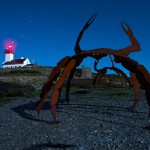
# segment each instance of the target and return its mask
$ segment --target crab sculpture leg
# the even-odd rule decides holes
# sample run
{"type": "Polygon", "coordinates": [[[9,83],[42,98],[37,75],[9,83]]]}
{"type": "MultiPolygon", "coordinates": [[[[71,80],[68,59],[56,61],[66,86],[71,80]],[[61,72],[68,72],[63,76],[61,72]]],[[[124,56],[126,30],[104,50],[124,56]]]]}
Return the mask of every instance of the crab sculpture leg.
{"type": "Polygon", "coordinates": [[[71,59],[69,56],[64,57],[62,60],[59,61],[61,62],[57,63],[57,66],[53,68],[52,72],[51,73],[47,82],[45,82],[42,88],[40,95],[40,99],[36,104],[36,109],[39,116],[40,112],[40,111],[42,108],[45,100],[48,96],[48,94],[52,87],[53,86],[60,75],[62,71],[62,67],[63,68],[68,64],[71,59]]]}
{"type": "Polygon", "coordinates": [[[69,75],[68,80],[66,86],[66,100],[68,105],[69,105],[69,101],[70,101],[69,95],[71,83],[72,78],[73,78],[76,71],[76,67],[74,67],[71,71],[69,75]]]}
{"type": "MultiPolygon", "coordinates": [[[[134,103],[129,109],[129,110],[134,111],[135,111],[135,109],[137,105],[140,100],[140,90],[139,83],[136,77],[135,73],[131,72],[130,73],[132,84],[134,91],[134,103]]],[[[115,72],[119,74],[118,75],[122,74],[124,78],[122,78],[126,80],[124,81],[127,81],[131,87],[131,83],[129,79],[124,72],[123,72],[119,69],[118,68],[114,68],[115,72]]],[[[112,67],[114,67],[114,62],[111,56],[112,55],[108,55],[110,56],[110,59],[112,63],[112,67]]]]}
{"type": "Polygon", "coordinates": [[[134,102],[133,106],[130,107],[129,110],[134,111],[135,111],[135,109],[140,100],[140,85],[138,81],[135,73],[131,72],[130,73],[131,79],[134,91],[134,102]]]}
{"type": "MultiPolygon", "coordinates": [[[[139,87],[144,90],[145,90],[145,94],[147,101],[147,103],[149,107],[149,113],[148,118],[150,118],[150,75],[146,68],[142,65],[138,64],[138,62],[129,58],[130,57],[125,58],[127,57],[121,57],[115,56],[115,59],[114,59],[116,63],[121,63],[122,65],[123,66],[128,70],[132,72],[136,77],[137,80],[141,86],[139,87]]],[[[150,130],[150,126],[149,124],[149,128],[150,130]]]]}
{"type": "Polygon", "coordinates": [[[56,117],[56,104],[57,104],[60,91],[60,89],[63,85],[65,80],[66,79],[68,74],[76,67],[78,66],[78,62],[80,64],[84,58],[83,57],[79,58],[81,57],[75,57],[71,59],[71,60],[64,69],[61,76],[60,77],[57,81],[55,85],[54,90],[52,94],[50,105],[51,107],[51,111],[54,123],[55,122],[57,122],[56,117]]]}

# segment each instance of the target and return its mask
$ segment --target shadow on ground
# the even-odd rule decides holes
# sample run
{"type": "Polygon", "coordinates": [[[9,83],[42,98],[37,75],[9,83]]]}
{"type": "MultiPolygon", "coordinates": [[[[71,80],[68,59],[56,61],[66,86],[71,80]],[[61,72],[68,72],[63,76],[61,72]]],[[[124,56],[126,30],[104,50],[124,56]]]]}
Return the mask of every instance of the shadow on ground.
{"type": "MultiPolygon", "coordinates": [[[[11,108],[11,110],[12,110],[19,115],[20,115],[20,117],[30,120],[36,121],[39,122],[43,122],[43,120],[42,119],[38,119],[38,117],[36,116],[34,116],[30,114],[27,112],[25,111],[37,111],[35,109],[36,103],[34,102],[30,102],[22,105],[20,105],[16,107],[11,108]]],[[[44,109],[48,109],[48,106],[46,105],[44,105],[44,109]]]]}
{"type": "MultiPolygon", "coordinates": [[[[114,117],[120,117],[130,119],[137,119],[137,116],[133,117],[135,116],[124,114],[127,113],[131,113],[128,109],[124,107],[112,106],[103,105],[89,104],[80,104],[78,103],[70,104],[68,109],[66,108],[67,104],[61,103],[63,104],[59,104],[59,108],[57,111],[68,114],[72,115],[76,113],[77,116],[83,117],[90,120],[91,121],[98,120],[101,122],[106,122],[116,124],[120,124],[116,121],[111,122],[113,121],[110,120],[109,122],[109,119],[101,118],[95,116],[95,117],[90,117],[90,115],[86,115],[89,113],[90,114],[108,115],[114,117]],[[79,114],[77,113],[75,112],[79,112],[79,114]]],[[[34,121],[39,122],[47,122],[47,120],[44,120],[39,117],[37,116],[39,115],[33,115],[27,112],[30,111],[36,111],[35,108],[36,102],[29,102],[29,103],[21,105],[20,105],[16,107],[11,108],[11,110],[12,110],[23,118],[34,121]]],[[[42,110],[48,110],[50,109],[49,102],[46,101],[42,110]]],[[[139,120],[143,121],[144,119],[145,118],[138,117],[139,120]]],[[[139,113],[143,114],[146,112],[132,112],[135,113],[139,113]]],[[[120,125],[122,125],[121,123],[120,125]]]]}
{"type": "Polygon", "coordinates": [[[62,144],[56,143],[58,144],[54,144],[50,142],[47,143],[39,144],[31,146],[30,148],[24,149],[22,150],[39,150],[45,148],[51,148],[56,149],[61,148],[59,149],[65,150],[69,148],[72,149],[70,148],[75,148],[76,146],[76,145],[62,144]]]}

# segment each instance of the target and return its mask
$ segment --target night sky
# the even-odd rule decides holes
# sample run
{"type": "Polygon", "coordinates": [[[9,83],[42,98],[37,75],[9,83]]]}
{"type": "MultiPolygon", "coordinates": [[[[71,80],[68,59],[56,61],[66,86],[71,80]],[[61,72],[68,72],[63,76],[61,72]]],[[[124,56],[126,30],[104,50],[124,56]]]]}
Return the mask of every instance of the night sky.
{"type": "MultiPolygon", "coordinates": [[[[118,49],[126,47],[131,44],[127,36],[121,28],[121,21],[126,21],[133,31],[135,36],[141,45],[141,51],[130,54],[130,57],[138,61],[139,63],[144,65],[150,72],[150,65],[149,61],[150,57],[150,0],[0,0],[0,63],[4,62],[4,51],[7,42],[14,43],[15,47],[15,58],[25,57],[30,59],[31,63],[34,62],[40,65],[55,66],[60,59],[67,55],[71,56],[74,55],[74,47],[78,34],[90,16],[96,12],[98,15],[96,19],[93,23],[86,31],[81,42],[81,48],[84,50],[88,50],[96,48],[107,48],[118,49]]],[[[111,66],[109,57],[101,59],[103,60],[99,62],[99,69],[105,66],[111,66]]],[[[93,68],[94,59],[90,58],[86,58],[82,64],[93,68]]],[[[115,64],[116,68],[119,65],[115,64]]]]}

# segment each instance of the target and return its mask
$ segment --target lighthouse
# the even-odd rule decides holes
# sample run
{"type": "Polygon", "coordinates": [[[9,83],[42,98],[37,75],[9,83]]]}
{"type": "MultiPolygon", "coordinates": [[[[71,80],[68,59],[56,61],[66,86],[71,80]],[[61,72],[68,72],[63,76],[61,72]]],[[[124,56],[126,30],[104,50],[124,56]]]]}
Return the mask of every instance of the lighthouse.
{"type": "Polygon", "coordinates": [[[14,55],[15,53],[13,49],[12,45],[9,45],[7,49],[5,51],[4,49],[5,57],[5,62],[10,61],[14,59],[14,55]]]}
{"type": "Polygon", "coordinates": [[[23,67],[29,64],[30,64],[30,62],[28,58],[21,57],[20,59],[14,59],[14,55],[15,53],[13,49],[13,46],[12,45],[8,45],[7,49],[4,50],[5,56],[5,60],[2,64],[4,69],[5,68],[14,68],[23,67]]]}

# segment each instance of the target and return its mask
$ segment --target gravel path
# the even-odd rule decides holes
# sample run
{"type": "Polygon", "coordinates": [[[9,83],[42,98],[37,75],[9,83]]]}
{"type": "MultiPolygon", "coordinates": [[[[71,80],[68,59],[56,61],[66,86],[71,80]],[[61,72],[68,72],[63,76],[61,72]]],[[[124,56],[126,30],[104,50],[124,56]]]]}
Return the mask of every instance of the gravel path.
{"type": "Polygon", "coordinates": [[[47,100],[39,118],[37,115],[35,109],[35,104],[36,100],[32,98],[20,98],[20,100],[14,101],[10,103],[0,107],[0,150],[59,150],[150,150],[150,131],[143,129],[147,122],[147,115],[148,113],[145,96],[142,96],[142,101],[137,108],[138,112],[131,113],[127,109],[132,103],[132,95],[116,95],[110,92],[102,94],[97,90],[80,90],[80,92],[75,92],[71,94],[71,98],[70,107],[67,106],[65,102],[63,102],[63,94],[60,100],[62,101],[59,106],[58,118],[62,123],[51,125],[45,122],[45,120],[50,120],[51,116],[49,109],[49,104],[48,100],[47,100]]]}

